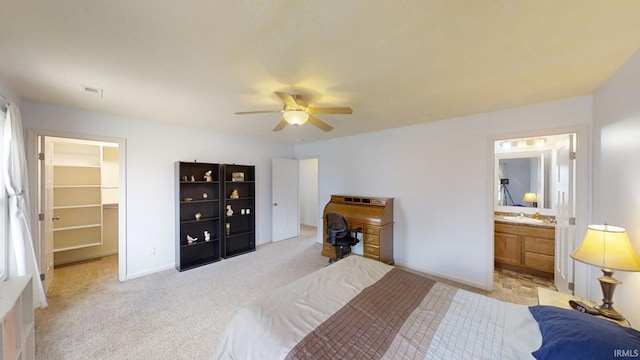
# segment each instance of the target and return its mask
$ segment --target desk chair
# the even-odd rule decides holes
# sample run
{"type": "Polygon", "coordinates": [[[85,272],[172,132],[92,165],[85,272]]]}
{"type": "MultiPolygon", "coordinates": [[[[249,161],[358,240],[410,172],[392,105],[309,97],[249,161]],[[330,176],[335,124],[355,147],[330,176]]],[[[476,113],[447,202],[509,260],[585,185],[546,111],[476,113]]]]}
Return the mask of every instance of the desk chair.
{"type": "Polygon", "coordinates": [[[326,241],[333,246],[338,248],[338,259],[329,259],[329,264],[343,258],[343,251],[344,247],[350,247],[357,244],[359,241],[357,238],[357,230],[352,233],[348,230],[348,225],[345,219],[342,215],[335,213],[326,213],[326,232],[328,236],[326,241]]]}

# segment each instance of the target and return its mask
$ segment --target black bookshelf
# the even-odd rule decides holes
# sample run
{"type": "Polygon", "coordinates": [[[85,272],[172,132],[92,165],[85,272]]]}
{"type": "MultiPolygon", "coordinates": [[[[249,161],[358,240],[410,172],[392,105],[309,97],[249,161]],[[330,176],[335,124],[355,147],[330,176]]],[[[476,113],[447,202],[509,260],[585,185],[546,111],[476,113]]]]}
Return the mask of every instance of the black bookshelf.
{"type": "Polygon", "coordinates": [[[221,206],[220,191],[221,187],[220,176],[220,164],[189,162],[175,162],[176,187],[175,191],[176,197],[176,270],[183,271],[221,260],[220,246],[221,238],[221,206]],[[210,238],[206,239],[205,232],[209,233],[210,238]]]}
{"type": "Polygon", "coordinates": [[[225,164],[221,172],[223,195],[221,211],[222,220],[222,257],[227,258],[247,253],[255,250],[255,211],[256,207],[255,190],[256,186],[255,179],[255,166],[249,165],[225,164]],[[229,208],[234,212],[230,215],[228,214],[229,208]]]}

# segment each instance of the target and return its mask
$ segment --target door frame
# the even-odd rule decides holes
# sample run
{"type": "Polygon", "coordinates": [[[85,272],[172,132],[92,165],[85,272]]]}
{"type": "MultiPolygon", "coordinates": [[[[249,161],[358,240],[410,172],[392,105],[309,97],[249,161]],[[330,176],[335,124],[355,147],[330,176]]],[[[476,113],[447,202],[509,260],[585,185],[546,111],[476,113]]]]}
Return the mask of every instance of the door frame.
{"type": "MultiPolygon", "coordinates": [[[[316,181],[317,187],[315,197],[315,205],[317,209],[316,226],[317,229],[316,234],[316,242],[322,244],[324,241],[324,234],[323,223],[324,219],[323,216],[323,212],[325,204],[321,200],[320,193],[321,185],[320,187],[321,175],[320,168],[321,164],[321,160],[319,155],[315,154],[310,154],[302,158],[295,157],[298,161],[300,170],[300,162],[308,160],[316,160],[316,181]]],[[[298,180],[299,182],[299,191],[305,191],[300,184],[300,172],[299,174],[298,180]]],[[[298,198],[300,204],[301,198],[300,194],[298,198]]],[[[301,214],[300,205],[299,207],[299,215],[301,214]]],[[[299,221],[301,222],[301,218],[299,221]]]]}
{"type": "MultiPolygon", "coordinates": [[[[39,136],[52,137],[70,138],[74,139],[116,143],[119,147],[119,195],[118,218],[118,281],[125,281],[127,278],[127,266],[126,211],[127,207],[126,188],[126,139],[122,138],[116,138],[97,135],[62,132],[40,129],[34,129],[27,129],[26,149],[28,165],[28,175],[30,179],[37,179],[39,163],[38,156],[38,145],[37,140],[39,136]]],[[[38,214],[40,210],[37,203],[39,191],[38,185],[38,181],[32,181],[29,185],[30,194],[33,194],[30,200],[32,227],[32,234],[39,234],[38,228],[42,225],[38,218],[38,214]]],[[[39,236],[34,240],[39,268],[41,268],[46,259],[44,252],[43,240],[39,236]]]]}
{"type": "MultiPolygon", "coordinates": [[[[545,129],[493,135],[488,138],[487,147],[488,159],[487,163],[488,169],[487,192],[487,217],[486,221],[489,225],[487,231],[487,249],[489,249],[487,268],[486,290],[492,291],[494,282],[494,198],[493,194],[495,190],[493,184],[495,171],[494,150],[494,143],[501,140],[517,138],[534,137],[572,133],[576,133],[576,162],[575,183],[576,207],[575,211],[576,223],[576,245],[580,242],[586,232],[590,219],[591,197],[590,199],[591,179],[590,173],[591,169],[591,140],[589,134],[589,128],[586,124],[577,126],[545,129]]],[[[574,292],[577,297],[587,298],[591,288],[591,271],[588,266],[574,261],[574,292]]]]}

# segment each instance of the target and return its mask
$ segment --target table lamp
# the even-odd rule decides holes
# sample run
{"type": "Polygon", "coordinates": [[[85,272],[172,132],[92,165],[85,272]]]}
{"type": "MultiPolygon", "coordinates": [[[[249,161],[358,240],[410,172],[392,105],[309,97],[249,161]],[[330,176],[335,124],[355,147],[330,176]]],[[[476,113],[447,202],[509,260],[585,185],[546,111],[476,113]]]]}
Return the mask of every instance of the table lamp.
{"type": "Polygon", "coordinates": [[[597,278],[600,282],[603,294],[603,304],[597,307],[598,311],[603,315],[610,318],[618,320],[624,320],[624,317],[613,308],[613,303],[612,298],[616,285],[623,283],[612,277],[614,270],[628,271],[632,271],[636,272],[640,271],[640,256],[635,252],[624,228],[606,225],[589,225],[584,239],[582,243],[571,255],[572,258],[584,263],[601,267],[603,275],[597,278]]]}
{"type": "Polygon", "coordinates": [[[529,192],[531,193],[525,193],[523,200],[525,202],[529,202],[532,207],[534,206],[534,203],[537,203],[537,197],[536,193],[535,193],[529,192]]]}

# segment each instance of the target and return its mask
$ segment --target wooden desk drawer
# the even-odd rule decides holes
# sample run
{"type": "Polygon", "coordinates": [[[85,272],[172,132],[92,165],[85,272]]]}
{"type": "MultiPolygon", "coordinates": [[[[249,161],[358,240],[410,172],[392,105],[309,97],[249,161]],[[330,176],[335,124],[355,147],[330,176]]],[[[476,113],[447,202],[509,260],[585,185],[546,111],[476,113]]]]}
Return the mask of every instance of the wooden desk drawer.
{"type": "Polygon", "coordinates": [[[535,269],[551,273],[553,273],[554,269],[554,257],[547,255],[525,252],[524,259],[524,264],[535,269]]]}
{"type": "Polygon", "coordinates": [[[380,261],[380,257],[376,255],[372,255],[365,253],[362,255],[366,258],[372,259],[378,261],[380,261]]]}
{"type": "Polygon", "coordinates": [[[380,244],[380,237],[376,235],[372,235],[366,234],[363,237],[363,241],[365,245],[374,245],[379,246],[380,244]]]}
{"type": "Polygon", "coordinates": [[[540,239],[540,238],[525,237],[525,251],[530,252],[547,255],[554,256],[555,252],[555,241],[553,240],[540,239]]]}
{"type": "Polygon", "coordinates": [[[380,256],[380,248],[376,246],[365,245],[363,248],[364,254],[366,254],[378,257],[380,256]]]}
{"type": "Polygon", "coordinates": [[[380,228],[377,227],[365,226],[363,230],[363,233],[366,234],[380,235],[380,228]]]}

